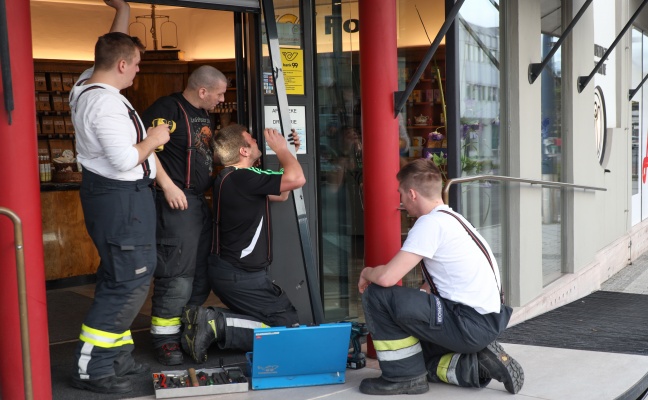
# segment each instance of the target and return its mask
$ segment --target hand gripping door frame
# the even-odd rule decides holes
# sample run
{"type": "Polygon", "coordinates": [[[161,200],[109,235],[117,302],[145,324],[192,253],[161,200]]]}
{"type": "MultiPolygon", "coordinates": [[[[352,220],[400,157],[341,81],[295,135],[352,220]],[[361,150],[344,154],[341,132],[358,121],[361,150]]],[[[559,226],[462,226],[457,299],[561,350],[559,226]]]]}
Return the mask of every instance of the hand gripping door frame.
{"type": "MultiPolygon", "coordinates": [[[[317,271],[317,266],[314,255],[302,187],[292,191],[294,203],[298,224],[302,254],[309,293],[314,324],[320,324],[324,322],[324,316],[317,271]]],[[[273,0],[261,0],[263,9],[269,51],[271,59],[280,123],[282,134],[286,137],[291,131],[291,127],[286,89],[279,48],[279,43],[273,3],[273,0]]],[[[295,146],[288,146],[292,154],[296,157],[295,146]]]]}

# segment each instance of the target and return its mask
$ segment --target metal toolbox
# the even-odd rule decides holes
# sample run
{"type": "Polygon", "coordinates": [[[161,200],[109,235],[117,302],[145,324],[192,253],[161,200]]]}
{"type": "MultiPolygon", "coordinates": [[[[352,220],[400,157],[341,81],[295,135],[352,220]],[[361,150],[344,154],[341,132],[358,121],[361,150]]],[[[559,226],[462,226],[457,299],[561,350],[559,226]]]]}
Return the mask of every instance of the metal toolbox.
{"type": "Polygon", "coordinates": [[[249,389],[249,383],[242,370],[237,367],[227,367],[221,368],[216,367],[214,368],[195,369],[196,379],[200,386],[194,386],[191,378],[190,370],[178,370],[162,371],[158,373],[153,373],[152,376],[156,399],[175,398],[185,398],[185,397],[242,392],[247,392],[249,389]]]}

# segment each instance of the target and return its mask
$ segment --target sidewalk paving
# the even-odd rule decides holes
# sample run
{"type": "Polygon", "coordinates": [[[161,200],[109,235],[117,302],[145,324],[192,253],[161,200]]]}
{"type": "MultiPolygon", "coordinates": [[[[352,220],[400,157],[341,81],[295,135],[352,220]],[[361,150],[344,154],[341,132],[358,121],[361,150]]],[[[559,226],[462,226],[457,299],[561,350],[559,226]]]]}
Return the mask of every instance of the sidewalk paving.
{"type": "MultiPolygon", "coordinates": [[[[469,389],[443,384],[430,384],[430,392],[417,396],[401,395],[388,397],[394,399],[434,398],[435,400],[502,399],[583,400],[633,400],[642,398],[642,393],[648,386],[648,356],[554,348],[502,343],[505,350],[523,366],[525,373],[525,382],[521,391],[515,395],[508,394],[501,383],[493,381],[485,389],[469,389]]],[[[343,399],[348,400],[376,398],[359,392],[358,388],[362,379],[380,376],[377,360],[368,360],[367,368],[359,370],[346,370],[346,383],[339,385],[317,386],[298,388],[266,390],[222,395],[190,397],[197,400],[217,399],[224,400],[288,400],[343,399]]],[[[602,285],[602,290],[642,294],[648,294],[648,252],[602,285]]],[[[156,398],[153,396],[136,398],[142,400],[156,398]]]]}

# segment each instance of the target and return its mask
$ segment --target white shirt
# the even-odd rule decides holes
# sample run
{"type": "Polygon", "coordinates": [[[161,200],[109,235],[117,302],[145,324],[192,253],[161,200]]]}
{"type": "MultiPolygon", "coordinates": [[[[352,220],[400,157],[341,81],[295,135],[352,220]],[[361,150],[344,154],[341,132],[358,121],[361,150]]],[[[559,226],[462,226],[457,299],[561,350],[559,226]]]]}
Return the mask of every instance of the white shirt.
{"type": "Polygon", "coordinates": [[[446,204],[437,207],[428,214],[417,219],[401,249],[401,250],[423,256],[424,264],[442,298],[454,301],[471,307],[481,314],[486,314],[500,311],[500,297],[499,293],[500,283],[499,268],[487,242],[479,234],[460,214],[454,213],[446,204]],[[493,262],[494,272],[484,254],[459,222],[454,217],[441,212],[440,209],[452,212],[464,221],[468,227],[479,238],[486,248],[493,262]]]}
{"type": "MultiPolygon", "coordinates": [[[[132,145],[137,144],[137,134],[134,124],[129,116],[127,104],[132,110],[132,106],[126,98],[120,94],[118,89],[106,84],[97,83],[90,85],[75,85],[70,93],[70,105],[72,112],[72,119],[75,130],[77,158],[84,168],[106,178],[123,181],[135,181],[144,178],[144,171],[142,165],[138,162],[139,158],[138,150],[132,145]],[[89,90],[79,97],[82,91],[93,85],[100,86],[104,89],[97,89],[89,90]]],[[[150,173],[149,178],[155,178],[156,174],[155,156],[151,154],[148,158],[150,173]]],[[[87,79],[93,74],[93,67],[81,74],[80,81],[87,79]]],[[[143,140],[146,136],[146,129],[137,115],[143,134],[143,140]]]]}

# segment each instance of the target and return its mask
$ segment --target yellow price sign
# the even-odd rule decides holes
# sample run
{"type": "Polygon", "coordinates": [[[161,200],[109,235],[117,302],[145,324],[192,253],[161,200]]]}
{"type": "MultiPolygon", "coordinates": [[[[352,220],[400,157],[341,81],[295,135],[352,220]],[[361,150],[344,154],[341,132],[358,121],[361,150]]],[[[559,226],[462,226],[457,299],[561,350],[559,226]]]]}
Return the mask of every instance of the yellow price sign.
{"type": "Polygon", "coordinates": [[[282,67],[287,95],[288,94],[295,95],[304,95],[304,77],[303,54],[303,49],[280,48],[282,67]]]}

